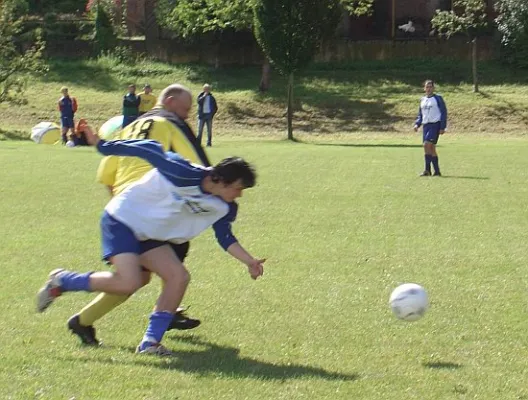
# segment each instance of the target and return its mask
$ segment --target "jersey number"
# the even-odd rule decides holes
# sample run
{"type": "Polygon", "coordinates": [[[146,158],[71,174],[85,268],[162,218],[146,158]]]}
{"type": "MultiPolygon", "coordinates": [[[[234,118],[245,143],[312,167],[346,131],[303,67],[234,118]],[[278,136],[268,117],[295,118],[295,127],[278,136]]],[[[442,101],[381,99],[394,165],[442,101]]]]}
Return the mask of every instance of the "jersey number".
{"type": "Polygon", "coordinates": [[[148,139],[149,135],[154,123],[154,119],[142,119],[134,122],[131,130],[127,136],[128,139],[148,139]]]}

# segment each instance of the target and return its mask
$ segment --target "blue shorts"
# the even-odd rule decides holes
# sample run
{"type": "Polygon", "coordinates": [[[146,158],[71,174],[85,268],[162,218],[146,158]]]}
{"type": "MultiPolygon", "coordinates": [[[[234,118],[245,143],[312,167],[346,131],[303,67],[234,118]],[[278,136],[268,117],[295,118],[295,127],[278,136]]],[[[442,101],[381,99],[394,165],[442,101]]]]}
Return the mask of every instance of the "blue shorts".
{"type": "Polygon", "coordinates": [[[105,211],[101,219],[102,251],[102,258],[107,261],[113,256],[124,253],[128,253],[141,254],[141,247],[140,242],[129,227],[117,220],[105,211]]]}
{"type": "Polygon", "coordinates": [[[155,248],[169,244],[179,260],[183,262],[187,255],[189,248],[189,242],[178,244],[155,240],[139,241],[129,227],[114,218],[105,211],[101,219],[102,247],[102,252],[103,260],[107,261],[112,257],[119,254],[126,253],[142,254],[155,248]]]}
{"type": "Polygon", "coordinates": [[[432,143],[436,145],[438,141],[439,137],[440,126],[440,122],[435,122],[437,123],[432,123],[424,124],[423,127],[423,143],[428,142],[432,143]]]}
{"type": "Polygon", "coordinates": [[[62,128],[74,128],[74,121],[73,117],[61,117],[61,124],[62,128]]]}

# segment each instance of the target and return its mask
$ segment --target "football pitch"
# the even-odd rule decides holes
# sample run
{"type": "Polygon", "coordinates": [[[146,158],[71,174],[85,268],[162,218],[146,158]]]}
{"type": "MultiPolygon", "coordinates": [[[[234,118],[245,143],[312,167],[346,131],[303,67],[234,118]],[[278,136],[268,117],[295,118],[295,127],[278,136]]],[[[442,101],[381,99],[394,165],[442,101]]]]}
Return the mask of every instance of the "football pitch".
{"type": "Polygon", "coordinates": [[[252,282],[244,267],[228,256],[216,243],[211,229],[193,242],[187,264],[193,278],[183,304],[191,306],[189,314],[202,320],[200,328],[185,332],[169,331],[163,343],[178,356],[165,359],[134,354],[161,286],[158,278],[96,324],[98,337],[105,343],[101,348],[83,348],[66,328],[66,320],[95,296],[77,293],[63,295],[44,314],[35,313],[35,294],[51,270],[59,266],[84,271],[106,269],[100,260],[99,217],[109,195],[94,179],[100,156],[92,149],[37,145],[27,142],[0,142],[0,235],[2,320],[0,324],[0,399],[246,399],[250,400],[291,399],[481,399],[528,399],[528,205],[528,139],[445,135],[438,146],[443,177],[418,177],[424,166],[419,137],[395,136],[300,143],[267,140],[222,138],[208,153],[214,162],[228,155],[241,155],[256,165],[259,176],[256,188],[245,191],[233,230],[242,244],[258,257],[268,258],[263,278],[252,282]],[[427,289],[431,304],[425,317],[414,323],[401,322],[392,315],[387,301],[392,290],[403,282],[417,282],[427,289]]]}

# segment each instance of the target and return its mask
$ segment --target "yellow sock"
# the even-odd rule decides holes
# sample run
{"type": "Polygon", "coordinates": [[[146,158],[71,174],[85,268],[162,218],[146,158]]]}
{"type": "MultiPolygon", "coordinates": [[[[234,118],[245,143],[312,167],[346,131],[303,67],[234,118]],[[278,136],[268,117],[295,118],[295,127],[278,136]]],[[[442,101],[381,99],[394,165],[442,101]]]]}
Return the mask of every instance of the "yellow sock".
{"type": "Polygon", "coordinates": [[[125,295],[119,295],[103,293],[100,293],[95,299],[81,310],[79,314],[79,320],[80,324],[84,326],[88,326],[93,325],[94,322],[101,318],[123,302],[127,300],[129,296],[125,295]]]}

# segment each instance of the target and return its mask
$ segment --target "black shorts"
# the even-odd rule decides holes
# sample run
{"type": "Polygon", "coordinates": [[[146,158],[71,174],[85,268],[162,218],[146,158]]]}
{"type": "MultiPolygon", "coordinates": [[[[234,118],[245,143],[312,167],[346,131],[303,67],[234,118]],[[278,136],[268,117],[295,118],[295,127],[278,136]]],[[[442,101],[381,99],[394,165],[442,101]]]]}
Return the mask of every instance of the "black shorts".
{"type": "Polygon", "coordinates": [[[141,254],[153,249],[159,247],[169,244],[180,261],[183,263],[189,251],[190,243],[186,242],[181,244],[177,244],[155,240],[149,240],[140,242],[141,254]]]}

